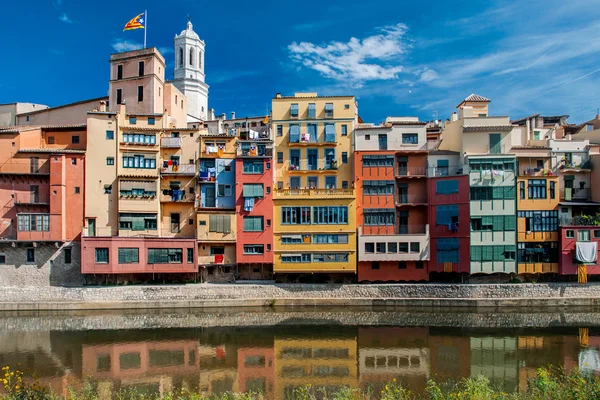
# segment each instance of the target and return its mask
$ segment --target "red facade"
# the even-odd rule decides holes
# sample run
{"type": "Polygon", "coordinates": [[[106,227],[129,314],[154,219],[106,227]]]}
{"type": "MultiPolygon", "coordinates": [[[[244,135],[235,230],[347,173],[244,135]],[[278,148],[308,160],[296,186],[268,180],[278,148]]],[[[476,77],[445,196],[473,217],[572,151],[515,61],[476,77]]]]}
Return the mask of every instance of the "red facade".
{"type": "Polygon", "coordinates": [[[238,158],[236,161],[236,209],[237,227],[236,260],[238,264],[254,265],[255,266],[267,264],[272,272],[273,256],[273,196],[272,192],[273,178],[273,167],[271,158],[238,158]],[[246,199],[244,196],[244,184],[258,184],[262,185],[263,191],[263,198],[255,197],[251,211],[245,207],[246,199]],[[244,217],[262,217],[263,223],[263,231],[244,231],[244,217]],[[244,173],[244,160],[248,159],[254,162],[259,161],[263,161],[263,173],[244,173]],[[245,245],[262,245],[264,250],[263,254],[247,254],[250,252],[245,251],[245,245]]]}
{"type": "Polygon", "coordinates": [[[428,213],[429,219],[431,251],[429,264],[429,272],[450,272],[469,273],[470,269],[470,203],[470,194],[469,179],[468,175],[462,175],[458,176],[431,177],[428,179],[429,207],[428,213]],[[442,262],[438,262],[438,239],[443,239],[445,238],[457,238],[459,241],[459,257],[458,262],[446,263],[442,262]],[[437,221],[437,207],[446,205],[458,205],[458,216],[456,224],[442,224],[437,221]],[[453,193],[438,193],[438,191],[443,192],[445,191],[438,188],[438,182],[444,181],[458,181],[458,191],[453,193]]]}
{"type": "MultiPolygon", "coordinates": [[[[589,238],[589,241],[600,242],[600,226],[561,226],[559,229],[559,245],[560,251],[559,270],[561,275],[577,275],[578,260],[576,262],[576,245],[579,235],[589,238]],[[581,231],[587,231],[588,233],[580,232],[581,231]]],[[[598,260],[595,265],[587,265],[586,267],[588,275],[600,275],[600,263],[598,260]]]]}

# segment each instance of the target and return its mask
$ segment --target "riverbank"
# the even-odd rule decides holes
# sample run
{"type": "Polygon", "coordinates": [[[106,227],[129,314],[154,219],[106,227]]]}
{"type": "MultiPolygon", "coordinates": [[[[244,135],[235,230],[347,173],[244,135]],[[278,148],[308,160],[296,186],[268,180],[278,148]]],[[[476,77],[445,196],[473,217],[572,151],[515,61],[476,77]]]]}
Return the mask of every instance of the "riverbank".
{"type": "Polygon", "coordinates": [[[185,308],[258,307],[297,306],[323,307],[346,306],[368,307],[381,306],[404,307],[461,307],[501,309],[509,307],[517,308],[530,307],[542,308],[565,307],[589,307],[600,306],[600,284],[587,284],[540,283],[536,284],[415,284],[349,285],[285,284],[247,285],[225,284],[199,284],[152,286],[86,287],[67,288],[63,287],[0,287],[0,311],[47,310],[103,310],[185,308]]]}

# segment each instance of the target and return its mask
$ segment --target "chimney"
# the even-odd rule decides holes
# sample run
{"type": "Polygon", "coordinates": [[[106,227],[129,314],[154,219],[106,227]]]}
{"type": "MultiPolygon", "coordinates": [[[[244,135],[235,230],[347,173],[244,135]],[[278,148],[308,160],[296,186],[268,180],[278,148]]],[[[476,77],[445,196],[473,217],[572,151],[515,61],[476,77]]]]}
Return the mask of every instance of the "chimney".
{"type": "Polygon", "coordinates": [[[208,120],[214,120],[215,118],[215,112],[214,108],[210,108],[209,111],[208,120]]]}
{"type": "Polygon", "coordinates": [[[453,112],[453,114],[451,116],[451,121],[454,122],[458,120],[458,116],[457,112],[453,112]]]}
{"type": "Polygon", "coordinates": [[[106,102],[104,101],[100,101],[100,106],[99,111],[101,112],[105,112],[107,111],[106,102]]]}
{"type": "Polygon", "coordinates": [[[235,114],[236,116],[235,112],[231,112],[231,119],[235,119],[235,114]]]}
{"type": "Polygon", "coordinates": [[[276,96],[276,98],[281,98],[281,93],[277,93],[276,96]]]}
{"type": "Polygon", "coordinates": [[[221,116],[222,121],[223,120],[226,120],[226,113],[223,113],[221,116]]]}

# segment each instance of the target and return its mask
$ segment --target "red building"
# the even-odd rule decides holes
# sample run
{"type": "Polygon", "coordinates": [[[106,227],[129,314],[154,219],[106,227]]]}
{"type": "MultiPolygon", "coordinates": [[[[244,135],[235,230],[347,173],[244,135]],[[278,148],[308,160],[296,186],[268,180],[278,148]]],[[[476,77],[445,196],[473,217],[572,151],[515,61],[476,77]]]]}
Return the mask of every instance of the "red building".
{"type": "Polygon", "coordinates": [[[239,392],[247,392],[262,393],[264,397],[268,399],[273,398],[275,381],[274,348],[253,347],[251,348],[239,348],[237,352],[238,360],[237,365],[237,369],[239,384],[239,392]]]}
{"type": "Polygon", "coordinates": [[[429,158],[429,178],[428,182],[429,206],[428,215],[429,219],[431,251],[429,265],[429,272],[448,272],[469,273],[470,225],[470,188],[468,175],[463,174],[462,167],[454,165],[449,167],[450,162],[441,162],[438,167],[438,160],[449,161],[446,157],[453,157],[458,158],[458,154],[454,152],[438,150],[431,150],[429,158]]]}
{"type": "Polygon", "coordinates": [[[593,263],[585,263],[586,269],[588,275],[600,275],[600,265],[598,253],[600,238],[600,226],[591,224],[597,222],[596,217],[590,217],[594,218],[595,222],[591,222],[589,218],[581,217],[565,218],[560,219],[559,238],[560,259],[559,268],[560,274],[565,275],[577,275],[578,265],[583,263],[577,253],[577,245],[583,246],[583,253],[595,251],[596,261],[593,263]]]}
{"type": "Polygon", "coordinates": [[[255,128],[251,125],[241,132],[238,141],[236,163],[236,211],[237,225],[236,259],[238,271],[238,279],[271,279],[273,270],[273,199],[272,195],[273,175],[272,157],[273,153],[273,142],[270,136],[270,131],[265,123],[260,125],[255,121],[248,124],[256,124],[255,128]]]}

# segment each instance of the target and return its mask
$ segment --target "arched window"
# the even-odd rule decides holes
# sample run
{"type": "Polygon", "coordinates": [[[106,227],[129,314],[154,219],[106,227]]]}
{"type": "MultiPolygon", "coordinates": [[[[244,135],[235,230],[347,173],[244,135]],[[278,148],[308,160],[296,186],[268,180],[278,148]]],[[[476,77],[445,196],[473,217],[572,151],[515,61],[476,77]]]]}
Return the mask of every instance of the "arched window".
{"type": "Polygon", "coordinates": [[[193,49],[190,49],[189,56],[189,62],[190,66],[193,66],[193,49]]]}
{"type": "Polygon", "coordinates": [[[183,48],[180,48],[179,51],[179,66],[183,66],[184,58],[183,48]]]}
{"type": "Polygon", "coordinates": [[[198,59],[198,69],[201,69],[202,67],[202,52],[199,52],[198,59]]]}

